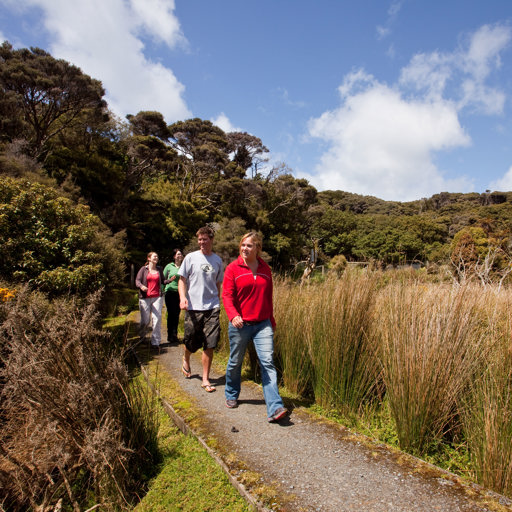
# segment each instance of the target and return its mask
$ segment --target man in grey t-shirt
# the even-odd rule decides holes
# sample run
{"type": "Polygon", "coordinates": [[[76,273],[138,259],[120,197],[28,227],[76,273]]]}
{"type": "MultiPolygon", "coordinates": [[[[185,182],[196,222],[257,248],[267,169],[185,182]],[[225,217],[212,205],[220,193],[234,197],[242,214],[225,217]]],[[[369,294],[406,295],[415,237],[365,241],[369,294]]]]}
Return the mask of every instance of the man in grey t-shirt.
{"type": "Polygon", "coordinates": [[[182,370],[186,378],[191,377],[190,355],[203,347],[202,360],[202,387],[208,392],[215,392],[215,387],[210,383],[209,376],[214,350],[218,343],[220,336],[220,325],[219,321],[220,305],[219,299],[223,277],[223,264],[221,258],[213,252],[213,246],[214,230],[207,226],[199,229],[197,233],[199,249],[185,256],[178,273],[179,277],[178,288],[180,299],[180,308],[185,310],[184,337],[185,349],[182,370]]]}

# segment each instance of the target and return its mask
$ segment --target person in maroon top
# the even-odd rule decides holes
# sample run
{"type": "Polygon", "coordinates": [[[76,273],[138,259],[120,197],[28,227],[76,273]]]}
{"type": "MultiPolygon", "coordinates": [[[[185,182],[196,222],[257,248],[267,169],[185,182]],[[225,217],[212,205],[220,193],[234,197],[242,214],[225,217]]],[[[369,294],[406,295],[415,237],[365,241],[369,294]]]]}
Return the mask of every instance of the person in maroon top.
{"type": "Polygon", "coordinates": [[[165,280],[161,267],[157,266],[158,260],[158,256],[156,252],[150,252],[147,256],[147,263],[141,268],[137,274],[135,283],[139,291],[139,301],[140,317],[139,332],[141,340],[144,339],[150,322],[152,321],[153,327],[151,338],[151,346],[157,348],[160,346],[161,336],[161,318],[163,299],[162,285],[167,284],[165,280]]]}
{"type": "Polygon", "coordinates": [[[230,345],[230,355],[226,371],[226,384],[225,388],[226,404],[228,408],[238,407],[238,399],[241,388],[241,368],[248,344],[253,341],[261,368],[262,384],[269,422],[279,421],[288,414],[278,390],[277,375],[273,361],[273,334],[275,326],[272,297],[273,287],[271,269],[261,258],[262,242],[261,236],[255,232],[249,232],[243,236],[240,242],[240,254],[237,260],[229,264],[225,271],[222,292],[223,305],[229,320],[228,332],[230,345]]]}

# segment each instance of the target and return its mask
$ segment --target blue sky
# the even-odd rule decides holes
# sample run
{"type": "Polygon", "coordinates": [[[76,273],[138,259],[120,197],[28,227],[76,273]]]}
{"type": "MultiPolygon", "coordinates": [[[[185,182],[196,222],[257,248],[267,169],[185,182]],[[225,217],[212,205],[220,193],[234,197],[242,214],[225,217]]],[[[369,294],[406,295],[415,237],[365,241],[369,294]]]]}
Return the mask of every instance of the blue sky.
{"type": "Polygon", "coordinates": [[[194,116],[211,120],[226,131],[246,131],[262,139],[270,151],[268,166],[285,163],[296,177],[304,177],[319,190],[343,190],[402,202],[427,197],[442,191],[463,192],[512,189],[512,1],[506,0],[295,0],[94,0],[0,0],[0,38],[18,47],[38,46],[79,66],[86,73],[103,82],[109,107],[120,117],[143,110],[160,110],[168,123],[194,116]]]}

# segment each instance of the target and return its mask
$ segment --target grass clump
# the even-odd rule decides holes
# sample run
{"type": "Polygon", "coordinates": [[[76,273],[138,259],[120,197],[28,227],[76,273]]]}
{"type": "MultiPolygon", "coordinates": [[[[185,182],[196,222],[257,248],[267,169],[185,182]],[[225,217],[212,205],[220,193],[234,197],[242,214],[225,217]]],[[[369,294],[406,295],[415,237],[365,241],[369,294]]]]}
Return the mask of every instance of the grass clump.
{"type": "Polygon", "coordinates": [[[512,297],[508,294],[487,293],[486,297],[487,309],[490,313],[487,343],[489,347],[487,363],[482,373],[471,382],[463,404],[462,413],[463,423],[473,460],[474,469],[477,480],[486,486],[509,496],[512,495],[512,344],[512,297]]]}
{"type": "Polygon", "coordinates": [[[352,428],[476,481],[498,492],[512,495],[512,289],[501,286],[481,286],[472,282],[454,283],[416,271],[399,272],[361,271],[347,269],[339,278],[305,284],[276,279],[274,293],[276,329],[276,362],[282,372],[283,383],[290,392],[311,400],[324,414],[352,428]]]}
{"type": "Polygon", "coordinates": [[[3,490],[4,506],[11,511],[54,508],[58,504],[68,511],[100,505],[103,511],[129,509],[144,489],[144,485],[156,462],[156,441],[157,423],[153,414],[151,400],[130,378],[126,367],[120,356],[121,349],[106,332],[99,328],[98,293],[83,300],[70,298],[51,300],[38,293],[21,289],[14,300],[2,305],[0,388],[0,485],[3,490]]]}
{"type": "Polygon", "coordinates": [[[276,314],[277,322],[276,349],[283,372],[283,380],[286,387],[296,393],[311,392],[318,403],[326,408],[344,409],[354,412],[371,402],[378,390],[380,369],[372,339],[368,337],[376,291],[376,280],[372,273],[345,272],[340,279],[329,279],[322,283],[313,283],[300,287],[276,286],[276,314]]]}
{"type": "Polygon", "coordinates": [[[420,285],[398,286],[387,286],[382,293],[379,305],[379,321],[376,325],[376,335],[379,339],[386,395],[390,405],[401,448],[421,455],[433,441],[442,437],[443,432],[453,427],[458,413],[457,405],[460,401],[467,386],[483,363],[485,337],[478,311],[478,297],[467,288],[443,288],[420,285]]]}

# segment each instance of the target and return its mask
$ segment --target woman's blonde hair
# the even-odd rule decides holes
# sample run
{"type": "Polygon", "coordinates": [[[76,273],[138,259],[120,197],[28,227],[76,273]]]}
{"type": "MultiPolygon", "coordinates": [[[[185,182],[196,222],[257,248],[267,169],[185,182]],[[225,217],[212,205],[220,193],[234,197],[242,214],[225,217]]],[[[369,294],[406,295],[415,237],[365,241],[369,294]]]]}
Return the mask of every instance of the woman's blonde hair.
{"type": "Polygon", "coordinates": [[[241,246],[244,240],[248,238],[252,238],[254,243],[257,248],[257,256],[261,256],[260,255],[262,251],[262,237],[259,233],[252,231],[243,235],[240,240],[239,247],[239,251],[241,250],[241,246]]]}

